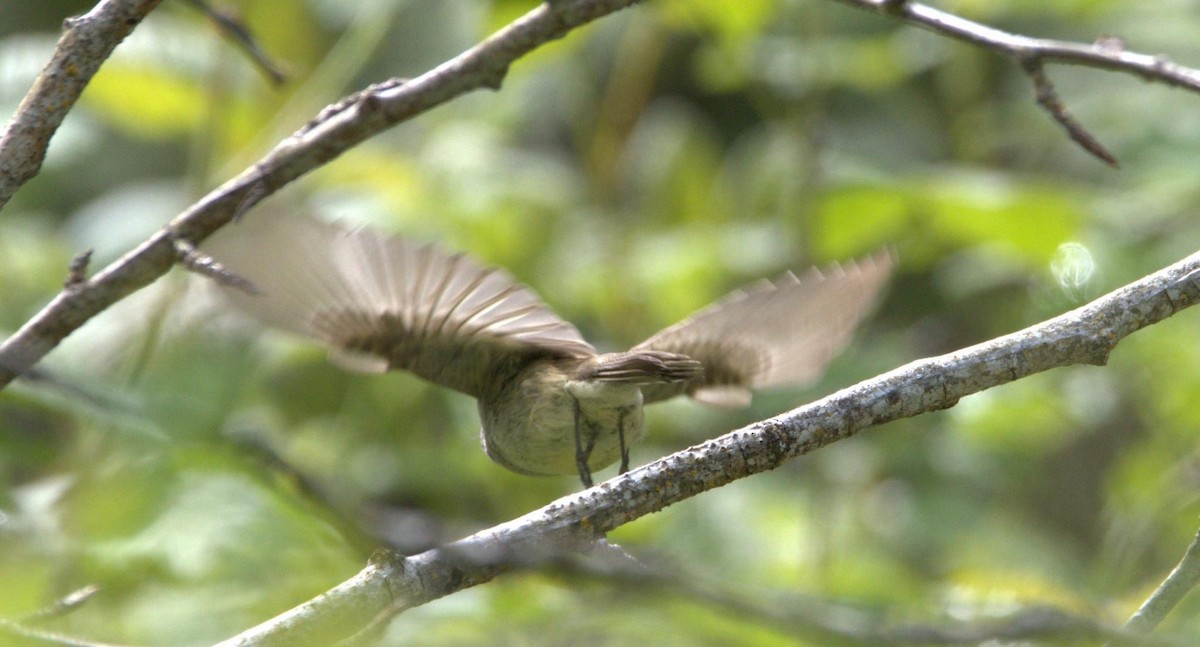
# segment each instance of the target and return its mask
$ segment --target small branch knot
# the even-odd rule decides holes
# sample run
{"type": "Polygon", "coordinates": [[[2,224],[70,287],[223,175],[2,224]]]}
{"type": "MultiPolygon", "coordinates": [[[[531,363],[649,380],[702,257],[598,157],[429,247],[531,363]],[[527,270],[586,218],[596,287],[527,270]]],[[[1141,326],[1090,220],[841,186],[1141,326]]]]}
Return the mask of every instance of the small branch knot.
{"type": "Polygon", "coordinates": [[[87,271],[94,249],[88,249],[74,256],[68,267],[68,274],[64,284],[65,289],[74,291],[82,288],[87,281],[87,271]]]}

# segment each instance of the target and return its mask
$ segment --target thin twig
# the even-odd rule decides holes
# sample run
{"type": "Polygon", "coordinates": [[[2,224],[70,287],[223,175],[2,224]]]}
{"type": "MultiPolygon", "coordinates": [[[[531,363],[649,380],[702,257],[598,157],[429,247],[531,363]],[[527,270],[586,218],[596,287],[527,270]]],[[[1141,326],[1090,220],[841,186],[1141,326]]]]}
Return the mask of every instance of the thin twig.
{"type": "Polygon", "coordinates": [[[1104,365],[1112,349],[1128,335],[1200,302],[1200,257],[1200,252],[1075,310],[1012,334],[947,355],[917,361],[779,416],[743,428],[663,458],[581,492],[560,499],[522,517],[420,555],[376,559],[365,570],[325,594],[221,644],[223,646],[288,644],[292,638],[341,629],[344,635],[364,626],[382,610],[400,611],[490,580],[524,562],[591,544],[597,538],[626,523],[696,495],[756,473],[774,469],[786,461],[889,421],[952,407],[961,397],[1057,367],[1078,364],[1104,365]]]}
{"type": "MultiPolygon", "coordinates": [[[[1199,531],[1183,555],[1181,560],[1165,579],[1125,624],[1125,628],[1134,634],[1149,634],[1181,602],[1183,598],[1200,584],[1200,533],[1199,531]]],[[[1128,644],[1123,641],[1114,644],[1128,644]]]]}
{"type": "Polygon", "coordinates": [[[51,139],[95,73],[116,47],[162,0],[101,0],[89,13],[64,21],[64,31],[57,44],[53,55],[23,100],[0,138],[0,210],[22,185],[37,175],[42,165],[51,139]]]}
{"type": "Polygon", "coordinates": [[[263,72],[274,85],[280,85],[287,80],[287,75],[283,70],[281,66],[272,61],[258,43],[249,29],[242,21],[235,16],[227,12],[221,11],[205,0],[185,0],[191,5],[208,17],[221,33],[225,34],[251,61],[259,70],[263,72]]]}
{"type": "Polygon", "coordinates": [[[22,622],[29,623],[35,623],[69,614],[78,609],[101,590],[98,585],[87,585],[64,596],[51,604],[24,617],[22,622]]]}
{"type": "Polygon", "coordinates": [[[915,2],[898,2],[886,0],[836,0],[844,4],[885,14],[949,37],[988,48],[1015,59],[1033,59],[1045,62],[1076,65],[1134,75],[1148,81],[1154,81],[1200,93],[1200,70],[1175,64],[1162,56],[1136,53],[1121,47],[1111,47],[1111,35],[1092,44],[1030,37],[1006,32],[915,2]]]}
{"type": "Polygon", "coordinates": [[[1117,159],[1084,127],[1071,115],[1060,99],[1053,84],[1046,75],[1041,60],[1028,59],[1021,66],[1034,83],[1036,100],[1068,133],[1070,138],[1090,153],[1115,169],[1119,166],[1117,159]]]}
{"type": "Polygon", "coordinates": [[[1010,33],[914,2],[902,0],[837,0],[843,4],[880,13],[958,40],[981,46],[1013,59],[1030,75],[1035,84],[1039,103],[1061,124],[1066,128],[1072,139],[1090,153],[1112,166],[1116,166],[1115,157],[1102,147],[1094,137],[1066,112],[1042,70],[1043,64],[1054,63],[1075,65],[1134,75],[1148,81],[1154,81],[1200,93],[1200,70],[1179,65],[1160,55],[1149,55],[1128,51],[1120,39],[1110,36],[1101,37],[1091,44],[1031,37],[1010,33]]]}

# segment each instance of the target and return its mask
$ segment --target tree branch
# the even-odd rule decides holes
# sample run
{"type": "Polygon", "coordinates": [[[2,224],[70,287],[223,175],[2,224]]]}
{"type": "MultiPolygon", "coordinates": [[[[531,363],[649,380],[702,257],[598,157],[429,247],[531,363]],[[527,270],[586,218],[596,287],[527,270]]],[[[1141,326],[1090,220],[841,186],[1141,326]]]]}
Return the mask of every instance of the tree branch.
{"type": "Polygon", "coordinates": [[[297,178],[325,164],[366,139],[473,89],[499,87],[510,65],[524,54],[593,20],[637,3],[639,0],[558,0],[540,5],[474,47],[420,76],[401,84],[386,84],[363,92],[343,110],[325,111],[301,130],[279,144],[259,162],[205,196],[144,243],[88,280],[60,293],[44,308],[0,346],[0,389],[29,368],[85,322],[124,297],[163,276],[179,258],[179,239],[193,246],[266,197],[297,178]]]}
{"type": "Polygon", "coordinates": [[[1076,65],[1135,75],[1147,81],[1155,81],[1200,93],[1200,70],[1178,65],[1159,55],[1150,55],[1127,51],[1110,37],[1091,44],[1028,37],[1009,33],[944,12],[916,2],[877,0],[836,0],[844,4],[885,14],[958,40],[982,46],[1014,59],[1032,59],[1044,62],[1076,65]]]}
{"type": "Polygon", "coordinates": [[[1045,73],[1043,63],[1036,59],[1028,59],[1023,62],[1022,67],[1034,85],[1036,101],[1066,130],[1070,138],[1091,154],[1114,168],[1118,167],[1118,160],[1084,126],[1073,117],[1059,98],[1056,88],[1045,73]]]}
{"type": "Polygon", "coordinates": [[[95,73],[116,47],[162,0],[101,0],[89,13],[64,21],[64,31],[57,44],[54,53],[23,100],[0,138],[0,210],[22,185],[37,175],[44,161],[49,142],[95,73]]]}
{"type": "Polygon", "coordinates": [[[1058,100],[1052,84],[1042,71],[1045,63],[1055,63],[1075,65],[1135,75],[1147,81],[1154,81],[1200,93],[1200,70],[1179,65],[1160,55],[1150,55],[1127,51],[1120,39],[1106,37],[1089,44],[1029,37],[1006,32],[947,13],[919,3],[902,0],[837,0],[843,4],[883,14],[952,38],[987,48],[1014,60],[1031,79],[1039,103],[1086,151],[1112,166],[1116,167],[1116,159],[1080,124],[1072,118],[1058,100]]]}
{"type": "Polygon", "coordinates": [[[73,613],[100,591],[99,586],[89,585],[70,593],[49,606],[28,615],[18,621],[0,617],[0,632],[32,641],[54,645],[62,645],[74,647],[123,647],[115,644],[96,642],[79,638],[58,632],[41,629],[37,624],[73,613]]]}
{"type": "MultiPolygon", "coordinates": [[[[1198,532],[1181,560],[1160,585],[1125,624],[1125,629],[1134,634],[1149,634],[1200,582],[1200,532],[1198,532]]],[[[1126,644],[1121,641],[1113,644],[1126,644]]]]}
{"type": "Polygon", "coordinates": [[[258,43],[248,28],[235,15],[218,9],[206,0],[184,0],[210,19],[218,31],[224,35],[275,85],[282,85],[287,79],[287,75],[281,66],[273,61],[258,43]]]}
{"type": "Polygon", "coordinates": [[[410,557],[378,555],[364,571],[325,594],[221,644],[225,646],[288,644],[296,636],[328,635],[331,626],[343,631],[367,624],[380,613],[400,611],[487,581],[521,564],[589,546],[597,538],[626,523],[696,495],[750,475],[774,469],[785,461],[886,422],[951,407],[962,397],[1056,367],[1078,364],[1103,365],[1114,346],[1130,333],[1164,319],[1200,301],[1200,257],[1200,252],[1075,310],[1023,330],[957,352],[912,363],[776,417],[743,428],[663,458],[581,492],[564,497],[539,510],[448,545],[410,557]]]}

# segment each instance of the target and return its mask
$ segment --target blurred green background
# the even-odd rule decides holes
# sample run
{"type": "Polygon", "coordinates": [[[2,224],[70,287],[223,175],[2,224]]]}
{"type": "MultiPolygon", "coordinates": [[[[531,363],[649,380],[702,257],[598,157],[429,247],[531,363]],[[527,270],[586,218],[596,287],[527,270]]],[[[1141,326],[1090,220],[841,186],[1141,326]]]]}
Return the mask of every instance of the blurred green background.
{"type": "MultiPolygon", "coordinates": [[[[749,410],[726,412],[675,401],[647,410],[648,438],[633,451],[637,465],[919,358],[980,342],[1056,315],[1195,251],[1200,241],[1200,96],[1112,73],[1051,67],[1065,104],[1122,160],[1117,172],[1086,155],[1036,106],[1020,69],[995,55],[832,2],[815,0],[654,1],[610,17],[542,48],[513,67],[500,92],[473,93],[372,140],[265,202],[264,209],[302,209],[437,241],[509,268],[602,349],[622,349],[748,280],[896,245],[902,264],[881,308],[821,383],[802,392],[762,393],[749,410]]],[[[46,627],[96,641],[198,646],[235,634],[332,586],[361,569],[380,534],[410,551],[456,538],[535,509],[578,487],[576,478],[535,479],[507,473],[480,452],[474,402],[405,375],[351,376],[336,370],[312,344],[259,330],[213,304],[197,281],[178,271],[90,322],[42,364],[85,392],[22,382],[0,393],[0,618],[19,618],[88,583],[103,588],[86,606],[46,627]]],[[[888,425],[621,528],[614,540],[761,601],[785,592],[846,602],[888,623],[988,619],[1026,604],[1046,604],[1111,622],[1124,619],[1172,567],[1200,525],[1200,348],[1196,312],[1187,312],[1122,342],[1106,367],[1065,368],[967,398],[954,409],[888,425]]],[[[275,88],[190,5],[167,1],[116,51],[54,139],[45,168],[0,214],[0,335],[16,329],[58,291],[72,254],[92,246],[97,268],[111,261],[346,93],[391,76],[417,76],[533,7],[533,2],[442,0],[222,0],[217,6],[238,14],[291,79],[275,88]]],[[[517,574],[403,614],[386,633],[386,644],[817,645],[728,609],[537,574],[517,574]]],[[[956,1],[938,6],[1010,31],[1086,42],[1116,33],[1134,49],[1200,67],[1200,10],[1170,0],[956,1]]],[[[11,114],[48,56],[64,17],[87,10],[91,2],[0,0],[0,113],[11,114]]],[[[1200,596],[1192,595],[1164,626],[1180,635],[1200,634],[1200,596]]]]}

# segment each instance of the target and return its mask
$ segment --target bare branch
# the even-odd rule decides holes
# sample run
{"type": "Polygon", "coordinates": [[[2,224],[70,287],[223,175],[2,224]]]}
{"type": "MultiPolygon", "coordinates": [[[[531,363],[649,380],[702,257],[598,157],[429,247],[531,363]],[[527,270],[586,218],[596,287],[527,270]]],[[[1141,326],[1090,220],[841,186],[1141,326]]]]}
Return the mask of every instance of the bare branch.
{"type": "Polygon", "coordinates": [[[1200,70],[1175,64],[1162,56],[1141,54],[1112,46],[1113,40],[1109,37],[1091,44],[1029,37],[1009,33],[947,13],[919,3],[888,0],[837,0],[845,4],[887,14],[946,36],[985,47],[1015,59],[1032,59],[1044,62],[1076,65],[1135,75],[1149,81],[1156,81],[1200,93],[1200,70]]]}
{"type": "MultiPolygon", "coordinates": [[[[1125,624],[1125,628],[1134,634],[1149,634],[1200,582],[1200,532],[1198,532],[1181,560],[1160,585],[1125,624]]],[[[1123,641],[1114,644],[1128,644],[1123,641]]]]}
{"type": "Polygon", "coordinates": [[[480,88],[499,88],[509,66],[524,54],[595,19],[635,4],[639,0],[560,0],[538,6],[481,43],[419,77],[398,85],[387,83],[380,91],[362,94],[346,109],[329,112],[327,119],[314,121],[281,143],[257,163],[200,200],[141,245],[94,276],[84,287],[62,292],[0,346],[0,389],[35,363],[88,320],[122,298],[163,276],[179,258],[175,240],[186,240],[197,245],[226,223],[291,181],[323,165],[364,140],[462,94],[480,88]]]}
{"type": "Polygon", "coordinates": [[[27,617],[21,623],[7,618],[0,618],[0,634],[20,637],[22,645],[29,643],[38,643],[38,645],[63,645],[69,647],[123,647],[111,642],[99,642],[81,639],[73,636],[30,626],[75,611],[101,589],[94,586],[86,586],[66,595],[54,604],[27,617]]]}
{"type": "Polygon", "coordinates": [[[223,646],[289,644],[289,637],[324,635],[334,627],[346,633],[367,624],[380,613],[400,611],[489,580],[523,562],[591,545],[595,538],[637,518],[744,477],[779,467],[783,462],[886,422],[954,406],[961,397],[1057,367],[1078,364],[1103,365],[1114,346],[1130,333],[1164,319],[1200,301],[1200,257],[1200,252],[1075,310],[1027,329],[943,356],[920,360],[779,416],[743,428],[663,458],[581,492],[560,499],[539,510],[448,545],[412,557],[378,556],[366,569],[329,592],[228,641],[223,646]]]}
{"type": "Polygon", "coordinates": [[[1115,167],[1116,159],[1065,110],[1043,72],[1043,64],[1054,63],[1076,65],[1134,75],[1148,81],[1154,81],[1200,93],[1200,70],[1178,65],[1159,55],[1150,55],[1127,51],[1120,39],[1109,36],[1098,39],[1092,44],[1029,37],[1006,32],[947,13],[919,3],[902,0],[837,0],[844,4],[884,14],[952,38],[987,48],[1017,61],[1034,82],[1038,101],[1068,132],[1071,138],[1091,154],[1115,167]]]}
{"type": "Polygon", "coordinates": [[[374,94],[399,87],[411,79],[395,77],[385,81],[371,85],[344,98],[339,101],[324,108],[299,132],[302,134],[308,132],[334,116],[351,108],[360,101],[366,100],[374,94]]]}
{"type": "Polygon", "coordinates": [[[22,185],[37,175],[44,161],[49,142],[95,73],[116,47],[162,0],[101,0],[89,13],[64,21],[64,31],[57,44],[53,55],[22,102],[0,138],[0,210],[22,185]]]}
{"type": "Polygon", "coordinates": [[[59,599],[49,606],[41,609],[25,617],[23,621],[27,623],[35,623],[66,615],[75,611],[88,601],[102,589],[96,585],[88,585],[70,593],[59,599]]]}
{"type": "Polygon", "coordinates": [[[1053,84],[1045,74],[1043,65],[1040,61],[1031,59],[1024,62],[1023,68],[1034,84],[1037,102],[1061,125],[1066,129],[1070,137],[1085,150],[1114,168],[1119,166],[1117,159],[1088,131],[1071,115],[1059,97],[1053,84]]]}
{"type": "Polygon", "coordinates": [[[214,7],[205,0],[185,0],[191,5],[208,17],[220,32],[226,35],[274,85],[280,85],[288,78],[281,66],[272,61],[253,36],[249,29],[235,16],[214,7]]]}

